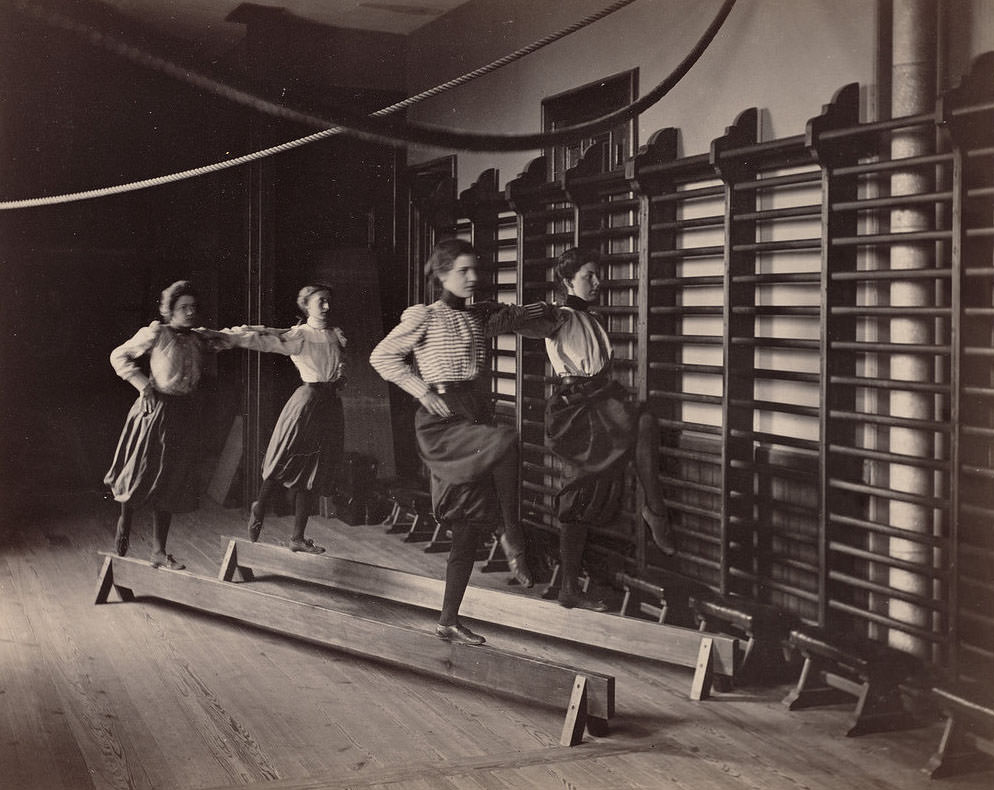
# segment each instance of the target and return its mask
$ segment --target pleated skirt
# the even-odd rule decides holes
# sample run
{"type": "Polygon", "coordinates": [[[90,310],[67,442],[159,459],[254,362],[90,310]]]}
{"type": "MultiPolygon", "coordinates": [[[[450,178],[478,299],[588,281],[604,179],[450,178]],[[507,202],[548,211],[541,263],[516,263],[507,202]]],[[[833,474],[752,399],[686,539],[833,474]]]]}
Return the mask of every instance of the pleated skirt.
{"type": "Polygon", "coordinates": [[[144,414],[140,396],[129,410],[110,468],[104,478],[116,501],[138,508],[145,506],[174,513],[190,512],[197,509],[199,502],[199,487],[198,466],[201,455],[201,401],[199,395],[174,396],[159,394],[151,413],[144,414]]]}
{"type": "Polygon", "coordinates": [[[272,433],[262,467],[262,479],[275,479],[288,488],[301,491],[311,491],[324,497],[332,493],[343,450],[344,426],[343,407],[337,391],[337,383],[323,383],[305,383],[296,389],[283,408],[272,433]]]}
{"type": "Polygon", "coordinates": [[[439,417],[420,407],[415,416],[415,431],[420,454],[430,471],[433,506],[436,517],[444,521],[467,521],[486,526],[495,525],[499,520],[497,503],[492,474],[494,467],[516,445],[517,435],[513,427],[492,423],[489,400],[481,393],[468,387],[441,395],[453,413],[452,417],[439,417]]]}

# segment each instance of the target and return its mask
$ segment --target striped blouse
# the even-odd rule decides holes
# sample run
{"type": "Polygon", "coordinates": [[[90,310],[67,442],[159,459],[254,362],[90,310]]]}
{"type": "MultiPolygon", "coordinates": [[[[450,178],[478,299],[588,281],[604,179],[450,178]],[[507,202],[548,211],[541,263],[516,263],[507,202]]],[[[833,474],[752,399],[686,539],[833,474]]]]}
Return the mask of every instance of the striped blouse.
{"type": "Polygon", "coordinates": [[[370,355],[370,363],[381,377],[391,382],[418,399],[424,396],[434,384],[472,380],[482,372],[486,361],[487,338],[506,332],[516,331],[529,322],[544,315],[548,308],[544,303],[521,306],[490,302],[475,304],[465,308],[454,307],[442,299],[430,305],[414,305],[405,310],[398,325],[379,343],[370,355]],[[413,352],[414,364],[409,360],[413,352]]]}

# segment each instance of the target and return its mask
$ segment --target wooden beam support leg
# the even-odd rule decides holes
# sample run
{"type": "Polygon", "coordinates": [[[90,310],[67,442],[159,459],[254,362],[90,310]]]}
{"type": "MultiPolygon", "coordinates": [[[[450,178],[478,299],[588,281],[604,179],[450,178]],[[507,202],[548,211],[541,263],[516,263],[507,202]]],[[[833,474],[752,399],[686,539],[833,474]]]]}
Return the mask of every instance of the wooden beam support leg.
{"type": "Polygon", "coordinates": [[[892,731],[912,728],[918,725],[914,718],[904,706],[899,689],[893,687],[879,688],[879,684],[870,679],[863,686],[846,736],[853,737],[871,733],[892,731]]]}
{"type": "Polygon", "coordinates": [[[922,771],[934,779],[941,779],[956,775],[994,768],[994,756],[978,749],[975,741],[968,734],[963,726],[953,715],[947,719],[943,734],[938,748],[922,771]]]}
{"type": "Polygon", "coordinates": [[[239,581],[249,582],[254,580],[254,575],[251,568],[238,565],[238,557],[237,542],[232,538],[228,543],[219,571],[218,580],[229,582],[234,580],[239,581]]]}
{"type": "Polygon", "coordinates": [[[691,700],[698,701],[710,698],[713,676],[713,640],[709,637],[702,637],[690,695],[691,700]]]}
{"type": "Polygon", "coordinates": [[[122,601],[131,601],[134,597],[133,592],[128,588],[118,586],[114,583],[113,564],[113,558],[106,555],[98,578],[97,587],[94,601],[95,605],[102,604],[108,602],[109,596],[112,589],[116,590],[122,601]]]}
{"type": "Polygon", "coordinates": [[[581,743],[587,720],[587,681],[584,676],[576,675],[569,704],[567,709],[560,741],[560,745],[572,747],[581,743]]]}
{"type": "Polygon", "coordinates": [[[796,687],[784,698],[783,703],[789,710],[798,710],[806,708],[851,701],[852,695],[823,683],[812,687],[812,683],[816,683],[822,680],[821,671],[813,657],[807,656],[796,687]]]}

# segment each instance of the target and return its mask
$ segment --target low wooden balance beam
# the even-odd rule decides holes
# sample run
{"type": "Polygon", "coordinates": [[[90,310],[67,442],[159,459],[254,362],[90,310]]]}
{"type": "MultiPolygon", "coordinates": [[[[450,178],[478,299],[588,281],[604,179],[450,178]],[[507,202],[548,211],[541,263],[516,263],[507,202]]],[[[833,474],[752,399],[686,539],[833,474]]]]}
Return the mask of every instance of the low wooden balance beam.
{"type": "Polygon", "coordinates": [[[362,657],[419,671],[439,678],[554,707],[566,706],[566,713],[560,744],[570,746],[580,743],[584,727],[595,735],[606,735],[615,709],[615,677],[487,646],[469,646],[440,640],[432,633],[356,616],[188,572],[153,568],[149,562],[99,552],[105,557],[97,584],[95,604],[106,603],[113,588],[125,602],[134,600],[137,595],[159,599],[362,657]]]}
{"type": "MultiPolygon", "coordinates": [[[[695,669],[690,698],[697,700],[709,697],[714,675],[734,676],[738,640],[730,636],[574,608],[569,609],[536,596],[524,596],[472,586],[467,588],[460,610],[462,616],[515,629],[695,669]]],[[[250,582],[256,570],[428,609],[439,609],[445,581],[324,554],[318,555],[290,552],[284,547],[232,537],[222,537],[227,544],[218,580],[231,581],[237,577],[250,582]]]]}

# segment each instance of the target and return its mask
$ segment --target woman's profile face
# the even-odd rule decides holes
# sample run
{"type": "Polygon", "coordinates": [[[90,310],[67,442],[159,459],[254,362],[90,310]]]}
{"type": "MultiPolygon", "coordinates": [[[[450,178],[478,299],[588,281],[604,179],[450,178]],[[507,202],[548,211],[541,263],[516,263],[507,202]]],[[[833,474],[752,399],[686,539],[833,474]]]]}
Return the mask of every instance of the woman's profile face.
{"type": "Polygon", "coordinates": [[[195,324],[197,316],[197,305],[196,298],[192,295],[187,294],[179,297],[174,301],[169,324],[175,327],[188,328],[192,328],[195,324]]]}
{"type": "Polygon", "coordinates": [[[575,296],[589,302],[595,301],[598,295],[600,284],[598,269],[597,265],[591,261],[582,265],[570,280],[563,280],[568,295],[575,296]]]}
{"type": "Polygon", "coordinates": [[[464,254],[456,258],[451,269],[446,272],[439,272],[438,278],[443,288],[458,297],[465,298],[472,296],[479,280],[477,270],[477,261],[474,255],[464,254]]]}
{"type": "Polygon", "coordinates": [[[331,295],[329,291],[325,290],[319,290],[310,295],[307,299],[306,305],[308,318],[313,318],[323,320],[327,317],[331,307],[331,295]]]}

